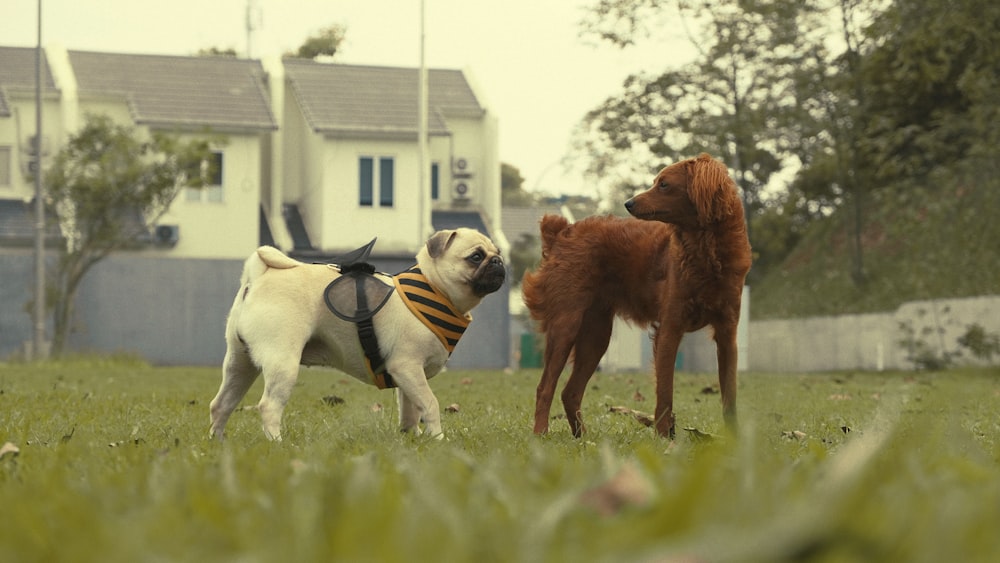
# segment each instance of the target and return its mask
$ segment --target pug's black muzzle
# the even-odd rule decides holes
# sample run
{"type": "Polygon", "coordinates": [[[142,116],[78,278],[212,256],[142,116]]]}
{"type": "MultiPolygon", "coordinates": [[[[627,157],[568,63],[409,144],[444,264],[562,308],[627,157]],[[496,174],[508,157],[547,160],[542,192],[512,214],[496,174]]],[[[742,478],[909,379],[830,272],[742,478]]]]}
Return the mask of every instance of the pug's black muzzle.
{"type": "Polygon", "coordinates": [[[481,297],[496,291],[503,285],[506,277],[506,269],[502,257],[495,256],[480,266],[473,278],[472,284],[472,288],[475,294],[481,297]]]}

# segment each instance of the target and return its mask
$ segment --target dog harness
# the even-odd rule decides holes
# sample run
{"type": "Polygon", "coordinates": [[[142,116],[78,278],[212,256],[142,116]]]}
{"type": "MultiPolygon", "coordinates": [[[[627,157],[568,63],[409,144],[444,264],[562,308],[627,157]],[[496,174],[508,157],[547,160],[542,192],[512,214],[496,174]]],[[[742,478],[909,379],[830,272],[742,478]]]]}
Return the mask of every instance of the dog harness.
{"type": "Polygon", "coordinates": [[[431,284],[416,265],[392,277],[393,286],[375,276],[375,267],[366,261],[377,239],[373,239],[370,243],[342,257],[339,264],[328,264],[342,274],[324,289],[324,301],[331,312],[339,318],[356,324],[366,363],[374,385],[380,389],[395,388],[396,384],[387,369],[379,347],[372,318],[387,302],[393,291],[397,289],[402,300],[410,310],[440,341],[450,355],[472,319],[471,315],[463,315],[457,312],[448,298],[431,284]]]}

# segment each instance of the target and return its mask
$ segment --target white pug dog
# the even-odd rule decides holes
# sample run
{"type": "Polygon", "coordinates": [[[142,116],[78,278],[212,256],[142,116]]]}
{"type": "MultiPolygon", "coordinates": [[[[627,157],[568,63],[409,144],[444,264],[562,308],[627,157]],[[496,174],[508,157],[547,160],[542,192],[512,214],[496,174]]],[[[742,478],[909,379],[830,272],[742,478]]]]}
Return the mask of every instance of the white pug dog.
{"type": "Polygon", "coordinates": [[[386,301],[376,303],[371,321],[377,346],[374,357],[363,348],[357,324],[332,311],[327,292],[342,275],[338,266],[306,264],[290,258],[273,247],[262,246],[247,259],[226,328],[227,347],[220,389],[210,405],[211,436],[222,439],[227,421],[259,374],[264,374],[264,391],[258,405],[266,437],[281,440],[281,416],[297,379],[299,365],[322,365],[334,367],[366,383],[386,387],[398,387],[400,429],[419,433],[422,420],[429,435],[443,437],[438,402],[427,382],[441,370],[470,318],[469,313],[487,295],[500,289],[506,276],[505,264],[492,240],[475,230],[463,229],[436,232],[417,255],[417,269],[394,277],[378,273],[367,281],[385,289],[386,301]],[[430,313],[420,311],[430,302],[430,313]]]}

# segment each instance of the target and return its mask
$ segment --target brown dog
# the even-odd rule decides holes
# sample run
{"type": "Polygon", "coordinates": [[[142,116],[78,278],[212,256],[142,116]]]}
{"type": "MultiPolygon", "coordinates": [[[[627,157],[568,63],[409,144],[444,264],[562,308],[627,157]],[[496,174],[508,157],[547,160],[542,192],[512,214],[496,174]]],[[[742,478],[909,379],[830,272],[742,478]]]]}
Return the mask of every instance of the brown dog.
{"type": "Polygon", "coordinates": [[[673,388],[675,358],[683,335],[710,325],[714,328],[724,419],[732,430],[736,423],[737,361],[736,335],[743,285],[752,261],[741,200],[724,165],[707,154],[665,167],[656,177],[652,187],[624,203],[627,211],[640,220],[609,217],[591,217],[570,225],[563,216],[547,215],[541,220],[542,260],[538,269],[525,275],[523,282],[524,301],[546,337],[543,372],[536,394],[534,432],[540,434],[548,431],[550,407],[558,379],[572,352],[574,367],[562,393],[562,402],[574,437],[584,432],[580,409],[585,389],[608,345],[615,315],[642,326],[655,325],[654,354],[657,401],[655,411],[656,431],[665,437],[674,435],[673,388]]]}

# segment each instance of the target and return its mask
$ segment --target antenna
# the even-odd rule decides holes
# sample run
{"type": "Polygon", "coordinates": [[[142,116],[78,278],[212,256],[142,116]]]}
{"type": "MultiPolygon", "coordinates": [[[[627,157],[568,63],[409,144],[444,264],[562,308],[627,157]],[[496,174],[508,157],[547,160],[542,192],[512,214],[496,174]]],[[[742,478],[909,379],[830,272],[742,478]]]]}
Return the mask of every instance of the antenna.
{"type": "Polygon", "coordinates": [[[247,0],[245,15],[246,47],[246,56],[249,60],[254,57],[254,32],[262,26],[263,15],[262,10],[257,4],[257,0],[247,0]]]}

